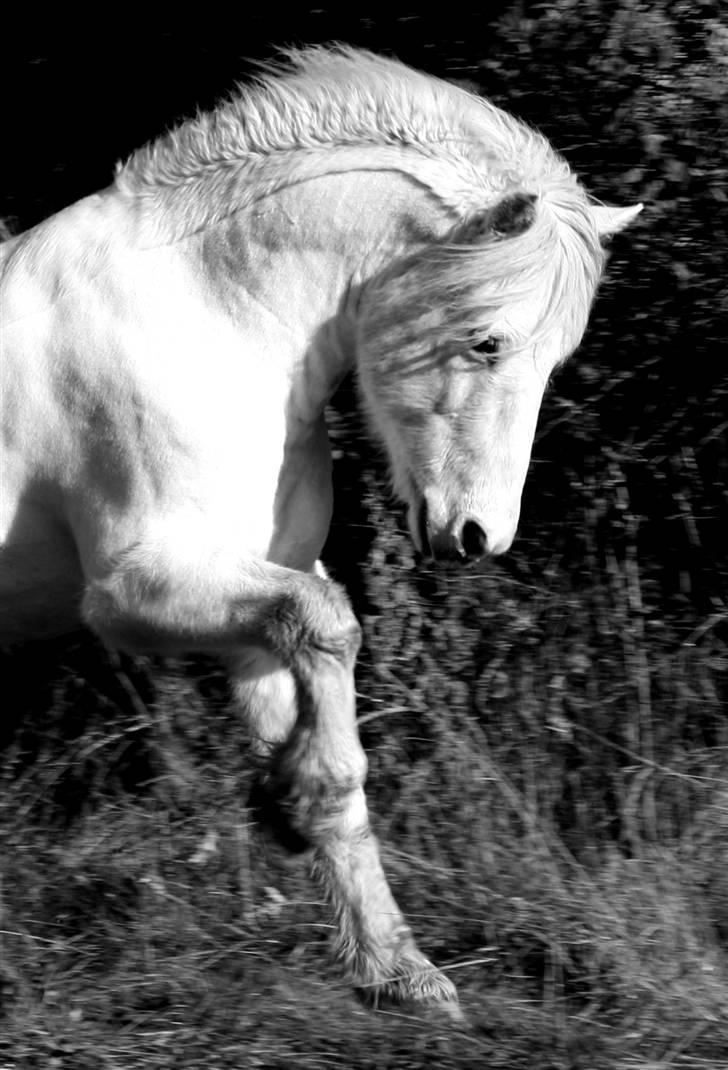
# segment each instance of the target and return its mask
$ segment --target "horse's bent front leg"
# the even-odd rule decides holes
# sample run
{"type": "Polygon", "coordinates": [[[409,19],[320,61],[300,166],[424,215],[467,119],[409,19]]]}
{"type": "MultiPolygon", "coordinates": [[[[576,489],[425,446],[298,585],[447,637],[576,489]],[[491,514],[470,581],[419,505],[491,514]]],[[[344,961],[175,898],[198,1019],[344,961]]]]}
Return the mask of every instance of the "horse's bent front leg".
{"type": "Polygon", "coordinates": [[[295,848],[313,847],[313,870],[336,911],[335,953],[360,994],[369,1002],[423,1000],[433,1002],[456,999],[454,986],[420,953],[392,895],[383,872],[376,839],[371,830],[363,787],[367,764],[356,730],[353,667],[360,638],[346,600],[331,586],[329,595],[336,597],[350,622],[339,634],[324,638],[320,631],[310,642],[289,653],[291,692],[295,692],[296,717],[293,722],[284,704],[278,707],[279,725],[273,724],[267,703],[260,701],[267,682],[279,699],[286,691],[280,668],[252,682],[239,681],[239,689],[248,690],[248,706],[261,714],[261,746],[271,749],[272,757],[266,789],[268,819],[277,817],[282,841],[295,848]]]}
{"type": "Polygon", "coordinates": [[[420,953],[389,889],[380,861],[377,842],[370,828],[363,788],[367,764],[356,729],[353,667],[359,644],[359,628],[345,594],[334,584],[311,575],[254,562],[235,591],[226,591],[224,606],[213,606],[209,591],[191,606],[188,591],[167,597],[160,606],[158,575],[155,586],[128,570],[90,588],[85,601],[86,620],[113,643],[135,647],[217,650],[232,664],[235,687],[247,707],[259,748],[269,758],[264,792],[285,830],[284,843],[312,849],[313,869],[336,913],[335,953],[354,985],[367,1001],[456,1001],[455,986],[420,953]],[[196,641],[189,643],[190,620],[196,641]]]}

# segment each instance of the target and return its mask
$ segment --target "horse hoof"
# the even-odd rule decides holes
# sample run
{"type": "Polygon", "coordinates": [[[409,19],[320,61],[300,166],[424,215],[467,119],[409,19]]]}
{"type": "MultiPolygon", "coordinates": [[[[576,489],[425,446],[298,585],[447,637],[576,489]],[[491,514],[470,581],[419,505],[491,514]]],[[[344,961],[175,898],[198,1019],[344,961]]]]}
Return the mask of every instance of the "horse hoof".
{"type": "Polygon", "coordinates": [[[356,986],[360,998],[367,1004],[375,1009],[394,1008],[398,1007],[415,1014],[430,1013],[436,1008],[441,1009],[450,1022],[464,1021],[455,986],[445,975],[430,964],[413,946],[406,957],[399,962],[396,974],[386,980],[372,981],[368,984],[356,986]]]}
{"type": "Polygon", "coordinates": [[[449,1024],[460,1026],[468,1026],[468,1021],[458,1001],[448,1000],[438,1001],[430,1005],[427,1009],[434,1011],[436,1015],[440,1016],[446,1020],[449,1024]]]}

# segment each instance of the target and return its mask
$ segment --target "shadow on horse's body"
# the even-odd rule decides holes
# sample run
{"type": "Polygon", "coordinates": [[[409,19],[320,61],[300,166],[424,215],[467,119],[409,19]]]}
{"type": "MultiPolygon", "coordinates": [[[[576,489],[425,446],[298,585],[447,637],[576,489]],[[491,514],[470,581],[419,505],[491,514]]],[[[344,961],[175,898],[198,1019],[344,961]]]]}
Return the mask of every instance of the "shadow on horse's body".
{"type": "Polygon", "coordinates": [[[603,264],[600,237],[626,225],[639,210],[596,207],[544,139],[481,99],[391,61],[348,49],[309,49],[228,103],[141,150],[119,169],[113,185],[0,246],[3,294],[3,373],[2,628],[5,641],[62,631],[81,618],[111,646],[158,652],[208,651],[223,659],[262,756],[269,759],[265,791],[291,842],[311,847],[315,871],[336,911],[336,951],[351,980],[369,999],[455,1001],[455,988],[418,950],[385,881],[363,794],[366,761],[356,732],[353,671],[360,631],[344,593],[317,566],[331,516],[330,458],[323,408],[347,370],[356,365],[364,404],[390,458],[395,489],[405,503],[417,548],[438,557],[473,557],[505,551],[513,539],[540,401],[550,373],[580,341],[603,264]]]}

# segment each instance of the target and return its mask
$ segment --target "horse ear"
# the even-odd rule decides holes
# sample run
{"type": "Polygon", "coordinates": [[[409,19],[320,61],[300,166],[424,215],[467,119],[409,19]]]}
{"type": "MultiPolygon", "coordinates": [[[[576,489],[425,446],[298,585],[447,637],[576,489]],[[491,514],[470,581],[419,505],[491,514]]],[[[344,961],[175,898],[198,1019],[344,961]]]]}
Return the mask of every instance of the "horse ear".
{"type": "Polygon", "coordinates": [[[535,203],[537,199],[535,195],[522,192],[506,195],[494,205],[467,220],[459,229],[458,240],[465,244],[475,244],[494,238],[514,237],[526,231],[532,224],[535,218],[535,203]]]}
{"type": "Polygon", "coordinates": [[[642,210],[642,203],[625,208],[619,208],[603,206],[592,206],[591,210],[597,227],[597,231],[600,237],[607,237],[624,229],[631,223],[642,210]]]}

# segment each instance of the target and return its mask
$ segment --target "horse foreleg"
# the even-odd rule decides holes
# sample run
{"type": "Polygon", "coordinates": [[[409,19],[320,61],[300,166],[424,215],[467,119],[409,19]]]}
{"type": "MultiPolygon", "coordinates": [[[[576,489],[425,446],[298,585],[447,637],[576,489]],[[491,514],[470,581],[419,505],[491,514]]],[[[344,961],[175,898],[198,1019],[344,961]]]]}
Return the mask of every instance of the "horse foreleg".
{"type": "Polygon", "coordinates": [[[149,649],[195,649],[221,652],[232,667],[234,685],[246,708],[258,751],[266,757],[265,796],[289,847],[310,849],[314,875],[323,887],[336,915],[335,952],[349,978],[364,998],[375,1005],[385,998],[397,1001],[456,1002],[455,986],[420,953],[388,886],[369,821],[363,787],[367,763],[357,733],[353,669],[361,633],[346,596],[336,585],[318,577],[257,562],[237,571],[237,589],[193,591],[188,583],[180,589],[155,574],[155,584],[137,570],[129,569],[89,588],[84,602],[86,619],[112,643],[149,649]]]}
{"type": "Polygon", "coordinates": [[[273,780],[290,824],[313,846],[313,870],[335,910],[335,954],[363,998],[376,1005],[382,1000],[456,1001],[455,987],[420,953],[389,888],[380,859],[377,841],[371,829],[363,787],[366,771],[366,759],[358,737],[355,718],[353,665],[358,636],[347,643],[321,643],[298,652],[292,667],[297,685],[298,717],[288,740],[282,745],[274,765],[273,780]]]}
{"type": "Polygon", "coordinates": [[[356,727],[353,669],[360,633],[347,601],[332,584],[326,589],[327,605],[305,630],[306,640],[288,648],[283,633],[275,641],[280,661],[263,652],[236,663],[237,689],[252,722],[258,750],[270,757],[269,772],[264,787],[264,813],[288,847],[312,850],[313,871],[335,911],[335,953],[345,972],[364,999],[375,1005],[382,1001],[457,1001],[454,985],[420,953],[389,888],[380,860],[378,844],[370,826],[363,786],[367,765],[356,727]]]}

